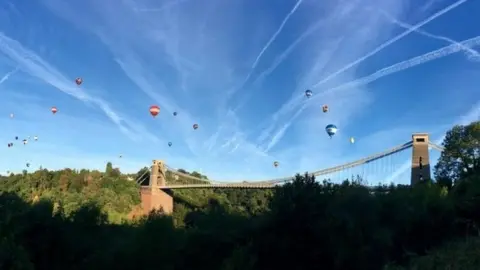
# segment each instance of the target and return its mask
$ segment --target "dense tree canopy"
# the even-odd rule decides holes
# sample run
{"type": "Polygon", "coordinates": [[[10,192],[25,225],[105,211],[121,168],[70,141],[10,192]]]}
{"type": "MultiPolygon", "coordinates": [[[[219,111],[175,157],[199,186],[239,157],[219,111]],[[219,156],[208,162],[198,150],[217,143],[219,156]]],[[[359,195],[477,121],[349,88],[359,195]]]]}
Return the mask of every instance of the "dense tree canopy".
{"type": "Polygon", "coordinates": [[[442,153],[435,168],[435,178],[440,182],[450,187],[454,183],[471,175],[478,174],[480,171],[480,121],[477,121],[465,126],[456,126],[446,133],[443,145],[445,149],[442,153]]]}
{"type": "MultiPolygon", "coordinates": [[[[108,164],[104,172],[81,170],[48,171],[44,169],[31,173],[13,174],[0,178],[0,269],[206,269],[210,270],[319,269],[427,269],[480,269],[480,174],[478,168],[478,123],[463,127],[454,127],[447,135],[444,142],[445,150],[434,172],[440,183],[425,181],[413,186],[379,186],[372,189],[363,186],[359,180],[341,183],[319,182],[309,175],[297,175],[295,181],[272,190],[232,190],[199,189],[173,191],[175,213],[170,216],[157,211],[139,219],[129,219],[129,213],[139,205],[139,185],[129,179],[149,174],[147,168],[140,170],[135,176],[123,174],[108,164]]],[[[167,175],[167,181],[188,181],[184,178],[167,175]]],[[[190,175],[206,179],[193,171],[190,175]]]]}

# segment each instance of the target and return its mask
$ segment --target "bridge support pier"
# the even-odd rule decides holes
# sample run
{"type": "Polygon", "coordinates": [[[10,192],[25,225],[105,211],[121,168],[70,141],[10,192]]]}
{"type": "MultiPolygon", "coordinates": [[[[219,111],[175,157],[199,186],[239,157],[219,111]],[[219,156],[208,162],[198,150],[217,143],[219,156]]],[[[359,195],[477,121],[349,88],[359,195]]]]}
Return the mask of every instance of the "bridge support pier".
{"type": "Polygon", "coordinates": [[[411,185],[414,185],[419,182],[427,179],[431,179],[430,165],[429,158],[429,135],[426,133],[417,133],[412,135],[412,155],[411,178],[411,185]]]}
{"type": "Polygon", "coordinates": [[[150,175],[150,182],[149,186],[141,189],[141,198],[143,213],[146,214],[150,213],[153,210],[163,210],[164,213],[169,214],[173,213],[173,197],[160,188],[161,186],[166,186],[165,177],[165,166],[162,161],[154,160],[153,163],[150,175]]]}

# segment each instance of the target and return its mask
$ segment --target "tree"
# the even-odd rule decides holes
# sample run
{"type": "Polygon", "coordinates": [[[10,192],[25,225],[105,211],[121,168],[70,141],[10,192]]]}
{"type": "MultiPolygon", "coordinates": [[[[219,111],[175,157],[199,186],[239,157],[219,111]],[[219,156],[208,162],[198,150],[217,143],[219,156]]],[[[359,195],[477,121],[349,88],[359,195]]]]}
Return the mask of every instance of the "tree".
{"type": "Polygon", "coordinates": [[[106,165],[105,173],[108,177],[109,176],[112,174],[113,170],[113,166],[111,162],[108,162],[106,165]]]}
{"type": "Polygon", "coordinates": [[[461,179],[480,172],[480,121],[477,121],[465,126],[458,125],[453,127],[450,131],[448,131],[442,144],[445,148],[441,155],[437,164],[436,164],[434,173],[435,177],[440,184],[451,187],[453,184],[461,179]]]}
{"type": "Polygon", "coordinates": [[[139,184],[144,185],[149,185],[150,172],[149,168],[145,167],[141,169],[140,169],[135,176],[135,179],[139,184]]]}
{"type": "Polygon", "coordinates": [[[195,171],[193,171],[190,175],[197,178],[202,178],[202,175],[199,173],[195,171]]]}

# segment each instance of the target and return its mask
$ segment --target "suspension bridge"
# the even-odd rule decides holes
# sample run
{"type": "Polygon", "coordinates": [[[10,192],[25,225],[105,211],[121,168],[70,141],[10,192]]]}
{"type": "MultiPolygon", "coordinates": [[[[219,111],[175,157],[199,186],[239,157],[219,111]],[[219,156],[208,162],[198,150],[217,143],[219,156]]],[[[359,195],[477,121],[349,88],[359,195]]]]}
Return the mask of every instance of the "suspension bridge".
{"type": "MultiPolygon", "coordinates": [[[[173,198],[169,194],[169,190],[180,189],[211,188],[235,188],[266,189],[273,188],[293,180],[295,176],[290,176],[273,179],[254,181],[214,181],[181,172],[170,167],[162,161],[154,160],[152,166],[137,178],[137,183],[142,184],[141,189],[142,207],[145,214],[154,209],[162,208],[164,212],[169,213],[173,212],[173,198]],[[145,182],[149,183],[144,187],[145,182]]],[[[319,179],[332,179],[332,175],[337,174],[341,175],[346,172],[340,179],[345,180],[357,175],[363,178],[364,174],[362,167],[364,168],[380,162],[391,157],[398,153],[403,152],[408,149],[412,149],[411,160],[411,173],[410,184],[414,184],[425,179],[431,179],[430,153],[429,150],[443,151],[443,147],[429,141],[429,137],[427,133],[414,133],[410,141],[373,155],[340,165],[316,171],[309,173],[319,179]]],[[[391,167],[391,169],[397,170],[399,165],[391,167]]]]}

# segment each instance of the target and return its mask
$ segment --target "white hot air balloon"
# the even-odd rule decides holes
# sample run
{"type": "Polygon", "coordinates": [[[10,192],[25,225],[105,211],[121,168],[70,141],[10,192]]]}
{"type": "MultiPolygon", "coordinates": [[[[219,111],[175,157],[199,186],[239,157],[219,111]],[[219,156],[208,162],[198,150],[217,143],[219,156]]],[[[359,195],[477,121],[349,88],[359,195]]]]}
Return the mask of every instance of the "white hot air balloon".
{"type": "Polygon", "coordinates": [[[354,137],[352,137],[351,136],[350,141],[352,144],[356,142],[355,141],[354,137]]]}

